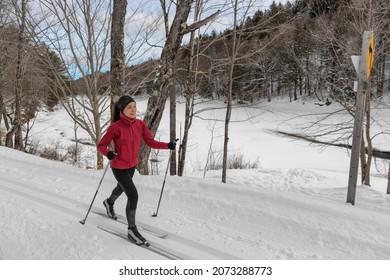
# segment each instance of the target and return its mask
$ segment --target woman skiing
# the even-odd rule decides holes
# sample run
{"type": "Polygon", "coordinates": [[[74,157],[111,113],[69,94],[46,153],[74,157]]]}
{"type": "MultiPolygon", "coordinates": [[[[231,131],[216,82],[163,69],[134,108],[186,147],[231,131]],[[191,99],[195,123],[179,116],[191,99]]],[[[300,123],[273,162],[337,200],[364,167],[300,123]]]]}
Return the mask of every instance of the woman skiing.
{"type": "Polygon", "coordinates": [[[124,191],[127,197],[126,214],[128,225],[128,236],[129,240],[135,243],[148,245],[147,241],[139,232],[135,223],[135,218],[138,199],[138,193],[136,188],[132,179],[138,162],[138,153],[142,138],[149,147],[156,149],[175,149],[176,143],[172,142],[168,143],[156,141],[146,125],[142,120],[136,118],[137,109],[135,100],[127,95],[123,95],[115,105],[113,123],[108,127],[107,131],[98,144],[98,151],[109,159],[113,174],[119,184],[113,189],[111,196],[103,202],[108,214],[111,218],[116,219],[114,208],[114,202],[124,191]],[[114,143],[114,151],[108,148],[112,140],[114,143]]]}

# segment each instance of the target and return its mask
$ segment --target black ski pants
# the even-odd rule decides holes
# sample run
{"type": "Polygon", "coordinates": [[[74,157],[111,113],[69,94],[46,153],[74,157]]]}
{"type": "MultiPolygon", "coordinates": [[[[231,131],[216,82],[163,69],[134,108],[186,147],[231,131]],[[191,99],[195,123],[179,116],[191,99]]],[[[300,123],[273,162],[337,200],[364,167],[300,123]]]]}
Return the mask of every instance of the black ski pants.
{"type": "Polygon", "coordinates": [[[124,191],[127,197],[126,214],[129,228],[135,226],[135,214],[137,206],[138,200],[138,193],[133,181],[133,177],[136,167],[134,167],[127,169],[116,169],[112,168],[112,172],[118,183],[114,189],[108,201],[113,204],[118,197],[119,197],[124,191]]]}

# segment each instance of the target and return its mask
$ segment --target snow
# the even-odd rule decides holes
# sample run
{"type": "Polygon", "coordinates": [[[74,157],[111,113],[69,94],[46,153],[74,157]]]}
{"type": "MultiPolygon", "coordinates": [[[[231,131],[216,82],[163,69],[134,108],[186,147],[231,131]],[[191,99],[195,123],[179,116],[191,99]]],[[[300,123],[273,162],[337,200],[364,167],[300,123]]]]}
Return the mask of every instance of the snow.
{"type": "MultiPolygon", "coordinates": [[[[160,175],[143,176],[136,173],[134,180],[139,192],[137,223],[139,227],[169,233],[164,240],[143,231],[150,242],[182,259],[193,260],[390,260],[390,196],[386,194],[387,180],[384,174],[379,174],[373,165],[372,186],[358,185],[355,206],[346,203],[349,165],[349,150],[335,147],[326,148],[300,140],[295,140],[276,134],[274,130],[294,131],[297,126],[313,118],[310,113],[336,109],[319,107],[308,101],[292,103],[278,99],[270,103],[263,103],[250,109],[238,106],[234,111],[229,147],[230,151],[242,153],[245,159],[260,162],[257,169],[229,170],[227,184],[221,183],[221,170],[209,171],[203,180],[203,169],[211,139],[210,124],[216,123],[213,135],[223,135],[223,123],[204,120],[208,118],[223,118],[224,110],[205,111],[194,122],[190,137],[190,150],[185,177],[167,176],[161,204],[157,218],[150,215],[155,212],[164,178],[166,163],[161,161],[160,175]]],[[[90,214],[84,226],[78,222],[84,218],[104,171],[76,167],[66,163],[51,161],[0,146],[0,260],[163,260],[163,256],[159,255],[98,229],[98,224],[123,233],[127,232],[125,225],[96,214],[104,212],[102,202],[110,193],[116,182],[110,170],[105,175],[90,214]]],[[[71,143],[73,125],[62,109],[52,112],[42,112],[31,134],[50,145],[59,141],[65,146],[71,143]]],[[[124,213],[126,198],[121,196],[115,206],[121,220],[125,220],[124,213]]],[[[163,141],[168,140],[167,110],[158,137],[163,141]]],[[[390,149],[386,134],[376,138],[382,149],[390,149]]],[[[375,111],[377,119],[388,120],[389,112],[381,108],[375,111]]],[[[213,140],[214,149],[221,149],[223,140],[220,136],[213,140]]],[[[92,157],[88,165],[93,164],[94,149],[86,147],[83,151],[92,157]]],[[[199,108],[225,105],[215,102],[200,104],[199,108]]],[[[138,107],[141,113],[146,106],[146,99],[139,99],[138,107]]],[[[166,161],[169,151],[160,151],[159,156],[166,161]]],[[[183,112],[180,106],[178,114],[183,112]]]]}

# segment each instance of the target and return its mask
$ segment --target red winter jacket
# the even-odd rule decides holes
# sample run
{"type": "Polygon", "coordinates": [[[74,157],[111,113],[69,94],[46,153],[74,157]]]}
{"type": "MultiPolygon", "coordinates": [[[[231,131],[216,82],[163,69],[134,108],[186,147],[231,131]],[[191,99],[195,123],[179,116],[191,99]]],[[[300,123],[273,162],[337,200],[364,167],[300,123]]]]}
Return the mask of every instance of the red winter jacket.
{"type": "Polygon", "coordinates": [[[110,162],[112,168],[119,169],[127,169],[136,166],[138,162],[138,152],[142,138],[149,147],[156,149],[168,149],[168,143],[155,141],[150,131],[144,122],[139,119],[134,119],[132,120],[127,117],[121,112],[120,115],[120,119],[109,126],[105,134],[100,141],[97,147],[98,151],[105,156],[110,150],[108,147],[113,140],[117,156],[110,162]]]}

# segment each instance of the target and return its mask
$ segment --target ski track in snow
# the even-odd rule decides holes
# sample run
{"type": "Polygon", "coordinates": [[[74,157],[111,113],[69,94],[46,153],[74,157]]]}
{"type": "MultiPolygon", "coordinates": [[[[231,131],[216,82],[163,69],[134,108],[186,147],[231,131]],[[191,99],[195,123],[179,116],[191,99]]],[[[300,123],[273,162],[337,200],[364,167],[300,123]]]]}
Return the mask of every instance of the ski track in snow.
{"type": "MultiPolygon", "coordinates": [[[[344,247],[344,243],[349,243],[352,236],[348,235],[343,239],[339,240],[339,244],[333,244],[330,242],[327,244],[316,243],[316,240],[333,240],[332,232],[326,230],[326,225],[321,229],[316,232],[316,229],[300,220],[288,220],[287,218],[281,221],[279,216],[274,217],[266,215],[260,217],[252,216],[247,216],[248,211],[241,211],[243,212],[239,220],[221,216],[219,223],[213,222],[202,221],[189,217],[188,213],[181,214],[175,213],[175,220],[181,220],[187,224],[204,224],[204,228],[210,232],[225,235],[225,243],[228,247],[231,241],[239,237],[240,241],[247,244],[248,247],[252,247],[256,252],[263,252],[259,258],[272,258],[276,255],[276,259],[294,259],[301,258],[304,253],[306,259],[371,259],[379,252],[354,252],[351,250],[344,251],[339,249],[344,247]],[[299,232],[295,231],[294,228],[301,228],[299,232]],[[311,252],[309,254],[304,252],[311,252]]],[[[382,248],[375,248],[381,251],[386,250],[382,248]]],[[[329,220],[324,222],[332,223],[332,219],[329,220]]],[[[340,235],[336,235],[336,239],[340,239],[340,235]]]]}
{"type": "MultiPolygon", "coordinates": [[[[72,218],[76,219],[86,213],[89,205],[61,195],[37,188],[31,185],[6,178],[2,178],[0,182],[0,190],[9,194],[15,195],[36,203],[51,210],[57,211],[72,218]],[[65,201],[67,207],[63,206],[65,201]]],[[[236,257],[210,247],[205,246],[171,233],[166,232],[170,236],[162,241],[148,233],[144,233],[153,244],[158,244],[158,247],[173,255],[177,255],[182,259],[236,259],[236,257]],[[183,253],[189,251],[193,254],[196,252],[196,256],[183,253]]],[[[106,218],[99,217],[90,212],[86,223],[91,223],[108,226],[119,231],[125,231],[124,226],[118,227],[117,222],[106,218]]],[[[141,222],[138,222],[139,226],[152,230],[159,230],[141,222]]],[[[105,210],[93,206],[92,210],[101,212],[105,210]]],[[[123,216],[121,218],[125,220],[123,216]]],[[[134,246],[132,243],[130,246],[134,246]]]]}
{"type": "MultiPolygon", "coordinates": [[[[242,185],[223,185],[224,196],[216,200],[220,189],[211,182],[198,181],[199,185],[195,188],[183,188],[190,183],[191,179],[174,177],[167,182],[170,186],[164,195],[163,206],[160,210],[160,215],[165,219],[146,217],[145,213],[155,206],[143,202],[140,208],[141,219],[137,222],[140,227],[170,234],[163,240],[145,232],[147,239],[163,250],[182,259],[238,259],[243,257],[234,245],[239,243],[247,259],[389,259],[390,248],[385,240],[377,240],[376,234],[379,230],[384,237],[388,232],[388,207],[389,199],[382,199],[375,191],[362,190],[378,203],[374,205],[376,219],[382,219],[384,226],[379,228],[375,222],[371,223],[370,216],[373,212],[364,212],[365,204],[360,208],[352,208],[338,200],[345,196],[344,189],[328,189],[328,196],[336,199],[328,200],[321,190],[315,193],[318,197],[314,200],[312,190],[298,194],[294,192],[294,179],[290,184],[286,183],[290,189],[287,196],[281,196],[279,191],[273,190],[276,183],[269,181],[268,190],[261,188],[249,191],[242,185]],[[352,212],[360,212],[369,233],[365,232],[353,232],[353,221],[348,221],[352,212]],[[258,208],[246,204],[254,194],[260,197],[258,208]],[[184,238],[191,232],[201,230],[205,233],[194,239],[184,238]],[[354,250],[354,243],[364,245],[365,250],[354,250]],[[195,206],[186,203],[199,198],[200,204],[195,206]],[[170,224],[176,225],[176,232],[166,230],[170,224]],[[303,196],[307,196],[307,200],[296,203],[303,196]],[[171,209],[185,209],[179,212],[171,209]],[[174,199],[175,195],[183,199],[174,199]],[[237,198],[237,190],[241,194],[237,198]],[[224,248],[225,252],[216,248],[224,248]],[[338,227],[337,233],[333,230],[338,227]]],[[[0,219],[0,242],[11,246],[0,246],[0,258],[11,259],[15,258],[36,259],[45,258],[45,250],[50,250],[52,258],[59,259],[86,259],[90,258],[103,259],[121,258],[128,259],[138,259],[143,249],[109,234],[97,231],[96,225],[107,226],[119,232],[126,232],[125,225],[91,212],[84,227],[78,221],[84,218],[96,188],[89,185],[87,191],[81,192],[76,185],[78,181],[82,185],[86,183],[85,172],[73,167],[58,168],[50,165],[50,175],[34,174],[40,169],[30,163],[19,161],[18,165],[22,167],[18,169],[0,163],[0,201],[1,205],[11,205],[11,208],[1,208],[0,217],[12,217],[12,219],[0,219]],[[64,182],[64,172],[69,172],[74,180],[68,184],[64,182]],[[16,198],[21,198],[30,204],[34,202],[35,207],[26,207],[16,198]],[[54,236],[60,236],[58,241],[46,240],[54,236]],[[46,185],[53,186],[53,192],[46,185]],[[46,244],[55,244],[48,248],[46,244]],[[17,236],[24,236],[21,241],[17,236]],[[24,232],[32,234],[27,237],[24,232]],[[16,248],[14,252],[8,248],[16,248]],[[72,227],[73,231],[65,230],[72,227]],[[78,233],[79,237],[71,236],[78,233]]],[[[142,197],[156,190],[152,185],[152,177],[136,177],[142,197]]],[[[312,172],[301,172],[290,170],[286,174],[300,174],[301,180],[308,176],[315,184],[319,179],[314,179],[312,172]]],[[[91,211],[106,213],[98,198],[91,211]]],[[[142,253],[143,258],[154,259],[165,258],[152,252],[142,253]]],[[[94,172],[86,179],[99,181],[102,172],[94,172]]],[[[125,198],[116,206],[120,208],[124,206],[125,198]]],[[[123,215],[117,214],[122,221],[126,220],[123,215]]]]}
{"type": "MultiPolygon", "coordinates": [[[[203,168],[211,138],[208,126],[204,121],[195,120],[192,130],[191,146],[194,152],[188,154],[189,168],[185,177],[168,176],[158,218],[152,218],[160,193],[163,176],[142,176],[136,173],[134,179],[140,197],[137,213],[137,224],[145,228],[170,233],[164,241],[145,232],[146,237],[152,242],[183,259],[344,259],[390,259],[390,196],[383,193],[387,182],[373,169],[372,188],[361,186],[357,188],[356,207],[345,203],[350,153],[344,149],[330,147],[324,152],[318,146],[276,135],[271,131],[278,130],[294,132],[298,122],[304,123],[309,121],[307,116],[297,117],[299,112],[310,116],[324,110],[335,110],[333,106],[328,108],[276,100],[263,106],[250,109],[235,108],[234,115],[240,119],[251,110],[257,116],[252,123],[242,122],[232,123],[232,133],[229,142],[231,152],[237,151],[252,159],[259,158],[259,168],[252,170],[228,170],[228,184],[220,184],[220,171],[207,171],[206,180],[201,180],[204,172],[195,172],[203,168]],[[269,107],[272,111],[258,117],[258,111],[269,107]]],[[[147,251],[124,240],[98,230],[96,225],[108,226],[120,232],[126,232],[126,226],[104,217],[90,213],[84,226],[78,222],[84,217],[104,171],[87,170],[25,154],[0,146],[0,259],[163,259],[163,257],[147,251]]],[[[49,125],[56,128],[55,135],[72,130],[73,124],[62,110],[62,116],[55,112],[46,114],[43,123],[35,125],[35,137],[45,140],[50,132],[49,125]]],[[[92,210],[105,213],[102,202],[110,193],[116,182],[111,172],[107,172],[92,210]]],[[[385,133],[375,138],[377,148],[388,150],[390,141],[385,133]]],[[[116,201],[116,210],[122,220],[127,198],[123,195],[116,201]]],[[[95,148],[87,147],[82,153],[94,163],[95,148]]],[[[169,121],[162,121],[161,140],[166,139],[169,121]]],[[[169,153],[162,151],[160,155],[163,170],[169,153]]],[[[388,120],[390,111],[386,109],[380,112],[383,119],[388,120]]],[[[222,147],[220,141],[216,137],[214,149],[222,147]]],[[[73,140],[62,135],[59,139],[67,143],[73,140]]],[[[139,109],[146,108],[146,100],[139,103],[139,109]]],[[[217,127],[215,136],[222,131],[217,127]]],[[[168,119],[169,113],[163,116],[168,119]]]]}
{"type": "MultiPolygon", "coordinates": [[[[202,244],[183,237],[178,235],[155,227],[145,223],[139,220],[137,223],[139,227],[164,234],[168,234],[164,241],[159,243],[159,248],[178,256],[182,259],[201,259],[206,257],[206,259],[210,258],[214,259],[216,257],[220,259],[239,259],[235,256],[211,247],[202,244]],[[190,256],[182,253],[188,251],[192,251],[192,255],[190,256]]],[[[117,214],[118,218],[123,221],[127,220],[123,215],[117,214]]],[[[119,222],[113,221],[114,224],[119,222]]],[[[153,239],[158,240],[154,236],[153,239]]]]}
{"type": "MultiPolygon", "coordinates": [[[[211,183],[202,183],[197,189],[185,190],[188,196],[182,200],[184,204],[192,198],[201,197],[202,203],[198,209],[192,209],[179,213],[162,210],[165,216],[171,216],[172,223],[187,225],[197,225],[210,233],[210,238],[217,236],[225,236],[224,245],[229,246],[235,241],[239,241],[246,249],[255,253],[251,258],[302,259],[365,259],[388,258],[390,248],[383,239],[383,245],[377,245],[375,239],[376,223],[371,223],[366,213],[360,209],[351,209],[350,205],[322,197],[312,198],[304,193],[298,195],[292,192],[289,196],[280,196],[279,192],[258,190],[260,199],[258,210],[254,214],[252,206],[246,207],[246,201],[251,201],[250,197],[253,193],[246,194],[244,186],[235,186],[235,191],[242,189],[239,198],[235,197],[235,192],[229,195],[229,186],[223,186],[225,200],[214,201],[208,197],[215,197],[214,190],[207,189],[211,183]],[[362,216],[367,216],[367,221],[363,224],[368,228],[372,227],[372,237],[374,242],[367,241],[367,236],[360,236],[350,228],[349,213],[353,211],[362,212],[362,216]],[[358,244],[363,244],[371,250],[354,250],[354,241],[358,244]],[[307,202],[296,205],[296,201],[302,196],[307,196],[307,202]],[[226,212],[230,203],[232,211],[240,211],[235,213],[226,212]],[[216,217],[209,213],[225,213],[216,217]],[[339,226],[338,232],[334,232],[335,224],[339,226]],[[341,217],[334,218],[344,212],[341,217]],[[203,194],[209,192],[207,197],[203,194]],[[199,220],[199,216],[205,219],[199,220]],[[317,205],[321,206],[319,211],[317,205]],[[191,215],[196,212],[196,216],[191,215]]],[[[377,216],[383,219],[384,228],[388,227],[388,214],[378,210],[377,216]]],[[[185,205],[180,205],[181,201],[174,201],[175,205],[182,209],[186,209],[185,205]]],[[[165,199],[169,200],[174,194],[170,193],[165,199]]],[[[182,180],[181,185],[186,185],[186,179],[182,180]]],[[[174,188],[177,193],[181,188],[174,188]]],[[[177,183],[170,181],[171,185],[177,183]]]]}

